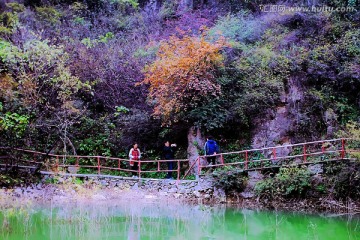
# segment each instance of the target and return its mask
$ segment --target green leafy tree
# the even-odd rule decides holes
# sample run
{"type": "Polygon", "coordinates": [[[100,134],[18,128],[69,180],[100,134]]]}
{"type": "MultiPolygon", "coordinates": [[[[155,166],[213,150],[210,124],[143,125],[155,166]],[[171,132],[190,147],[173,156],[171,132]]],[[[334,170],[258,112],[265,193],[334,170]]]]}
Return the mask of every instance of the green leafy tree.
{"type": "MultiPolygon", "coordinates": [[[[25,43],[22,48],[18,48],[7,42],[0,42],[0,56],[4,66],[2,78],[0,78],[0,84],[2,87],[0,91],[0,96],[7,101],[4,101],[4,109],[10,113],[3,119],[4,131],[11,129],[7,125],[15,121],[19,123],[23,120],[30,121],[27,125],[32,127],[27,131],[36,136],[35,132],[47,132],[52,139],[60,138],[63,143],[64,151],[67,152],[66,146],[70,144],[74,149],[68,134],[69,130],[83,110],[79,101],[75,95],[81,90],[89,90],[90,86],[81,82],[78,78],[72,75],[67,64],[68,56],[64,51],[62,46],[55,46],[50,44],[46,41],[32,40],[25,43]],[[21,118],[24,114],[31,117],[21,118]]],[[[24,125],[20,125],[13,129],[20,133],[24,132],[24,125]]]]}

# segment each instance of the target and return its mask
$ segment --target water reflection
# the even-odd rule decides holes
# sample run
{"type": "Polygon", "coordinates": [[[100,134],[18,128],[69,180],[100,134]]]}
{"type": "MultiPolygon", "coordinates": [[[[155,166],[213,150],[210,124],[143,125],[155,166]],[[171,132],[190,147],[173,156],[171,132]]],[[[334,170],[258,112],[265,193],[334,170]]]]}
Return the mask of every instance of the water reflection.
{"type": "Polygon", "coordinates": [[[341,217],[331,217],[315,215],[305,215],[289,213],[255,211],[251,210],[228,208],[224,206],[213,207],[205,206],[192,206],[169,202],[143,202],[136,200],[113,203],[69,203],[35,208],[30,210],[4,210],[0,215],[0,223],[2,223],[1,239],[49,239],[53,240],[66,239],[88,240],[97,239],[126,239],[130,240],[147,239],[351,239],[360,239],[360,223],[359,218],[341,217]]]}

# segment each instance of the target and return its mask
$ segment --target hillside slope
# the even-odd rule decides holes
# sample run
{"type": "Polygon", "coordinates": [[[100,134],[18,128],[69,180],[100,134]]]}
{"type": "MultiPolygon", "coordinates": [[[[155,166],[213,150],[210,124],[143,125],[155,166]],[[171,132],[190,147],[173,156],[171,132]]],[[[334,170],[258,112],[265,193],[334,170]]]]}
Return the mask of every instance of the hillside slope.
{"type": "MultiPolygon", "coordinates": [[[[207,134],[213,134],[225,150],[243,148],[251,145],[255,147],[333,137],[350,121],[359,122],[360,110],[360,14],[358,1],[317,1],[318,5],[353,7],[349,11],[317,12],[292,11],[284,12],[263,12],[263,4],[274,4],[274,1],[169,1],[103,0],[72,1],[68,0],[28,1],[2,1],[0,20],[0,135],[2,145],[26,147],[44,151],[125,156],[129,147],[135,140],[139,142],[147,157],[159,156],[156,152],[166,138],[180,145],[179,157],[186,155],[188,129],[200,129],[200,140],[207,134]]],[[[286,1],[292,6],[300,6],[303,1],[286,1]]]]}

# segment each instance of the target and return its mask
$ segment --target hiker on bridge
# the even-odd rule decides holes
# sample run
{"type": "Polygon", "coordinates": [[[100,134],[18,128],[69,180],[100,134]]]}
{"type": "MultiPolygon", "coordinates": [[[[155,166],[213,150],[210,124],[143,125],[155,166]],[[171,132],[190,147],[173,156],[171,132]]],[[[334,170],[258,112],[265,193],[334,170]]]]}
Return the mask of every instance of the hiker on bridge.
{"type": "Polygon", "coordinates": [[[210,156],[213,155],[217,155],[215,154],[219,153],[219,147],[215,140],[210,136],[206,138],[208,139],[207,140],[204,147],[204,151],[206,156],[207,156],[206,158],[209,165],[215,165],[216,160],[216,156],[210,156]]]}
{"type": "MultiPolygon", "coordinates": [[[[140,170],[139,169],[139,165],[138,161],[139,161],[141,157],[141,153],[137,143],[134,143],[133,148],[131,148],[129,153],[130,163],[130,169],[136,171],[140,170]]],[[[133,176],[135,176],[135,172],[133,172],[133,176]]]]}
{"type": "MultiPolygon", "coordinates": [[[[169,141],[167,141],[164,143],[163,152],[163,156],[165,160],[173,160],[174,158],[175,153],[177,145],[175,144],[171,144],[171,146],[169,141]]],[[[165,177],[168,179],[172,179],[172,172],[171,172],[174,168],[174,162],[172,161],[168,161],[167,164],[169,172],[167,172],[167,176],[165,177]]]]}

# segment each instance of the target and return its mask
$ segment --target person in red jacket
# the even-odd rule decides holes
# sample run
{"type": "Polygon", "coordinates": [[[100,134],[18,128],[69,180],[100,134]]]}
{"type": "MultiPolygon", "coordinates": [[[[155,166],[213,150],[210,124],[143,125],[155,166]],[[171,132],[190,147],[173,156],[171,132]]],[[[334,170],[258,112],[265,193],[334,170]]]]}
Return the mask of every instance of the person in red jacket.
{"type": "MultiPolygon", "coordinates": [[[[138,171],[139,167],[138,161],[141,159],[141,153],[137,143],[134,143],[133,148],[132,147],[129,153],[130,162],[130,166],[131,170],[138,171]]],[[[134,171],[133,173],[134,177],[136,173],[134,171]]]]}

